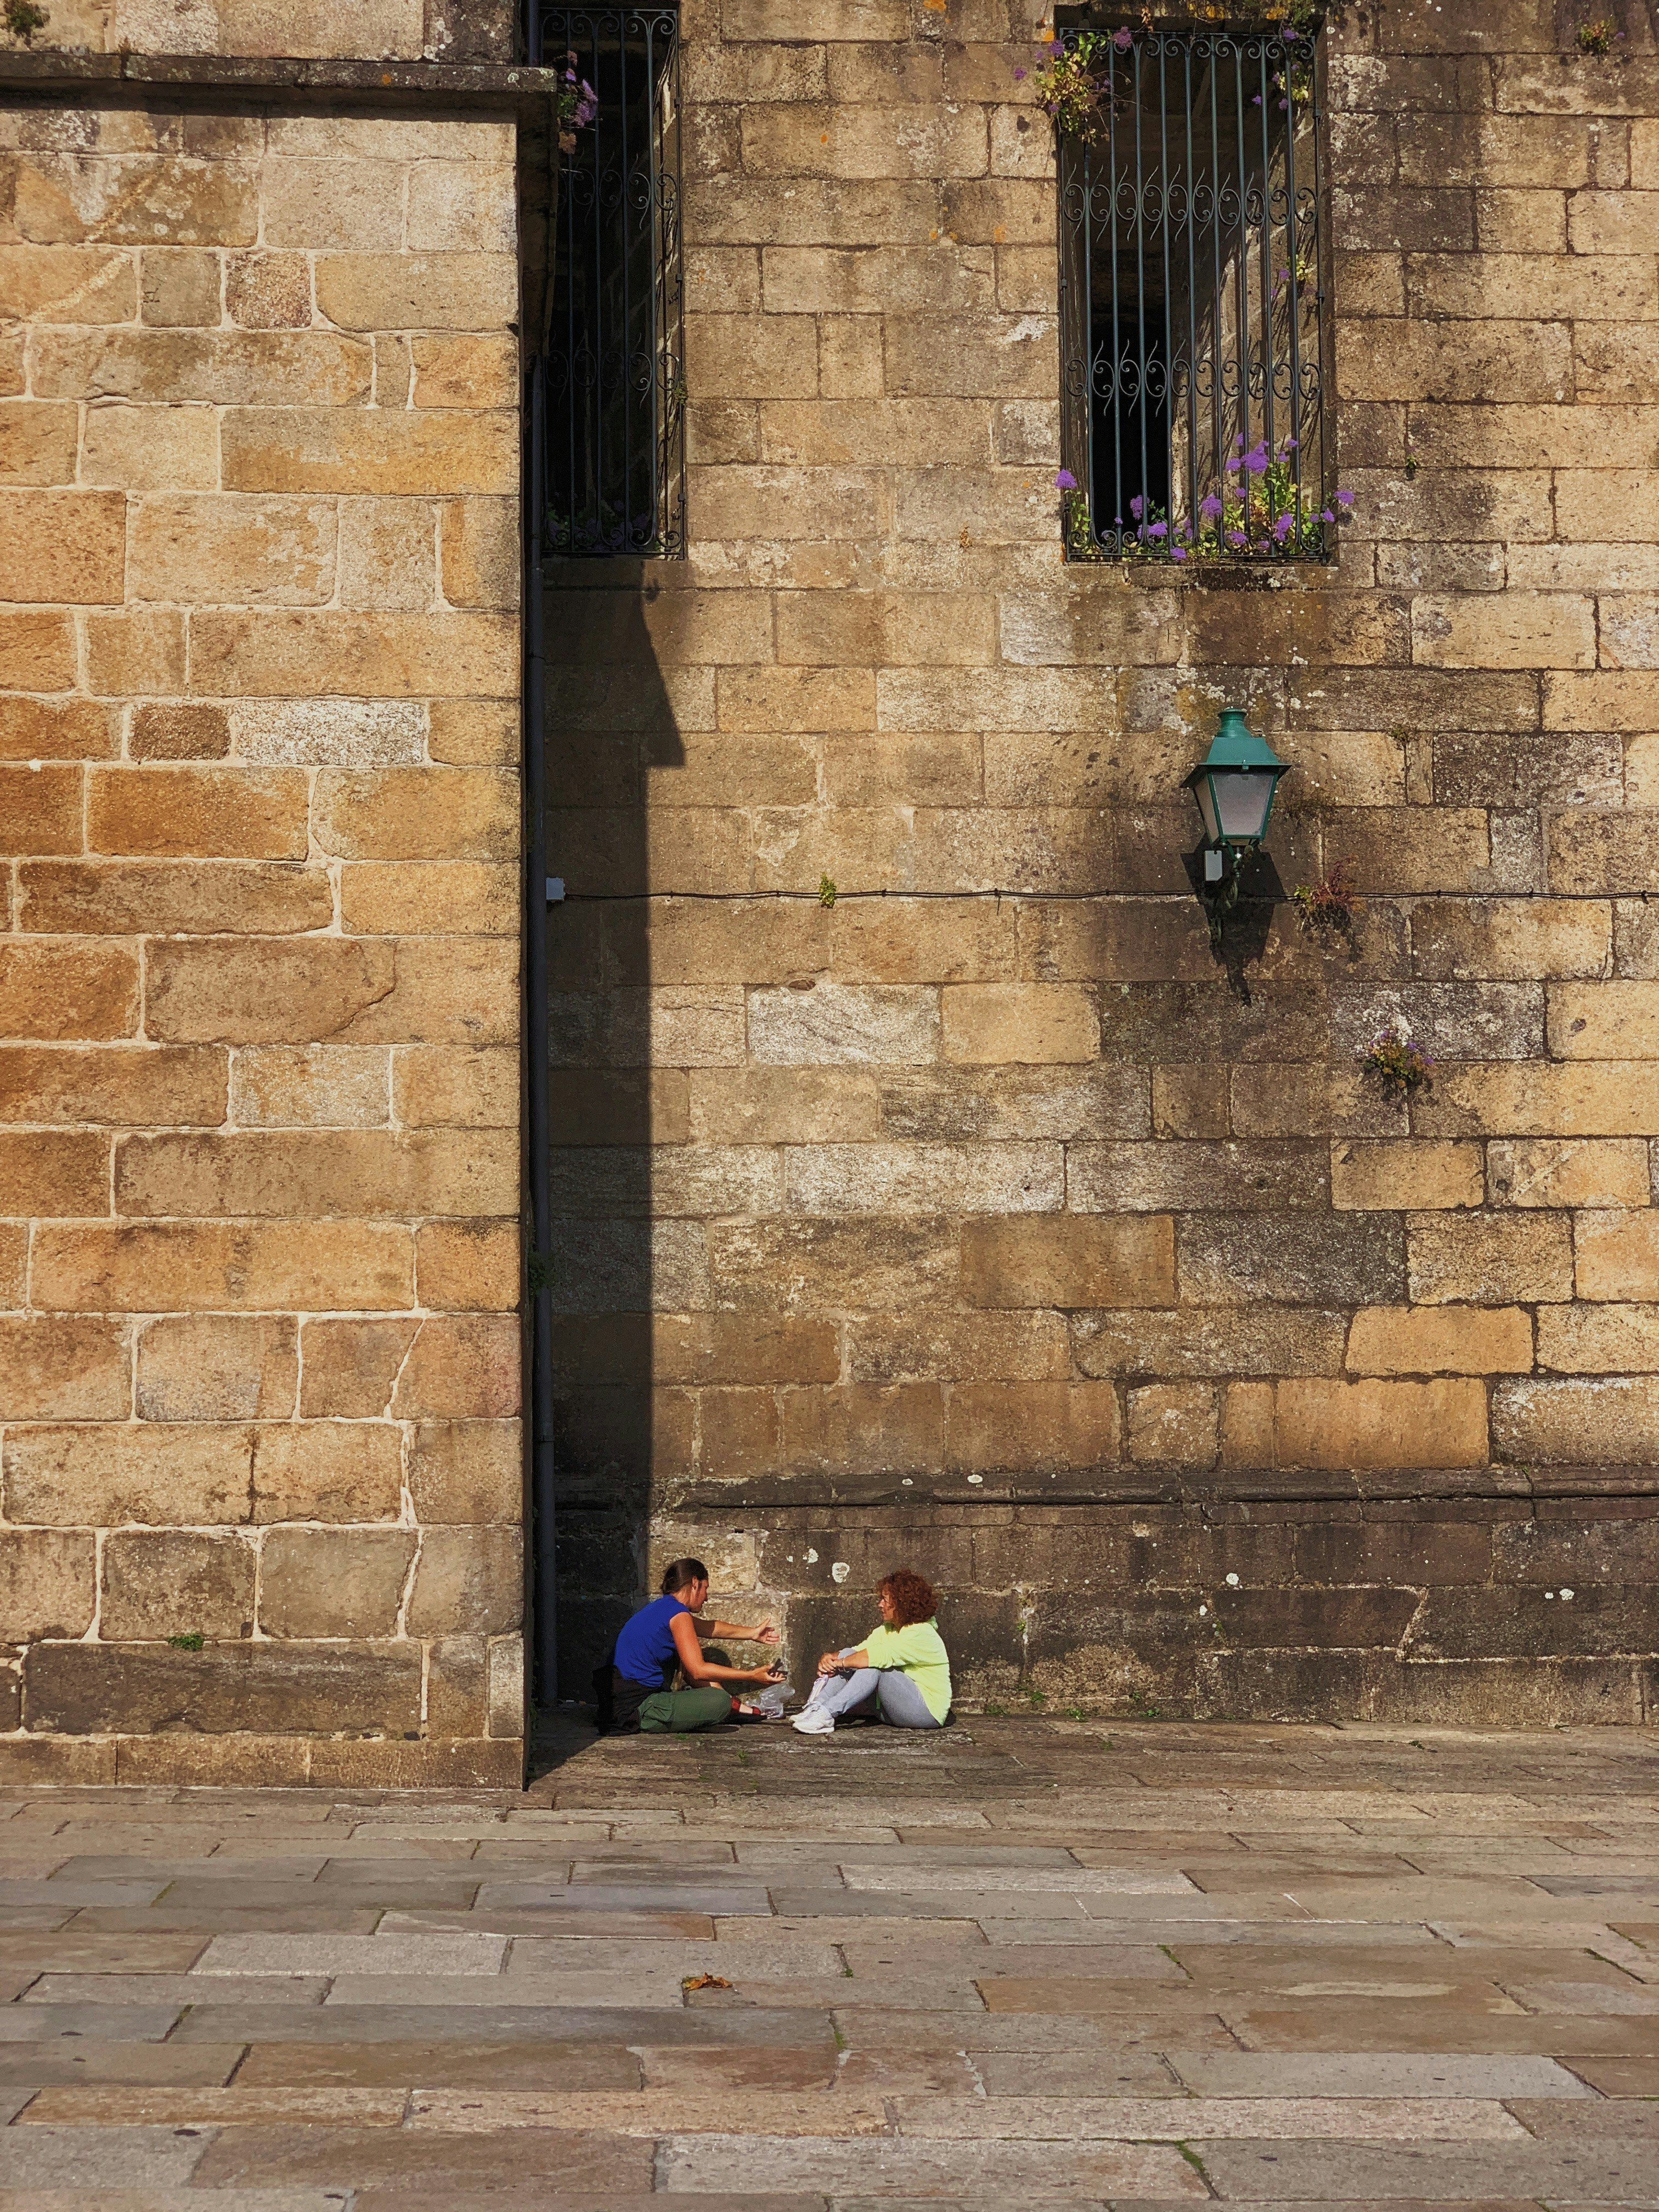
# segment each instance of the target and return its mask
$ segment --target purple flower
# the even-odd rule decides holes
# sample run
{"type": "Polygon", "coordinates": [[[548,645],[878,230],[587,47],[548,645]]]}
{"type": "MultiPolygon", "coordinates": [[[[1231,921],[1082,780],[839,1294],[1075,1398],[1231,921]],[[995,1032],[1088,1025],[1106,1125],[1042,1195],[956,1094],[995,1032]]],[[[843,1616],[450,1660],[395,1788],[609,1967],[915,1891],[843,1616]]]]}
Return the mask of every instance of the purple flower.
{"type": "Polygon", "coordinates": [[[1247,538],[1243,532],[1236,530],[1227,533],[1227,542],[1237,548],[1247,544],[1247,538]]]}
{"type": "Polygon", "coordinates": [[[1133,34],[1132,30],[1126,27],[1120,28],[1114,33],[1112,43],[1118,52],[1127,52],[1131,49],[1133,40],[1133,34]]]}
{"type": "Polygon", "coordinates": [[[1214,520],[1219,518],[1224,511],[1224,502],[1220,497],[1213,493],[1206,495],[1199,502],[1199,514],[1208,520],[1214,520]]]}
{"type": "Polygon", "coordinates": [[[1266,472],[1269,465],[1264,442],[1261,442],[1245,456],[1242,465],[1248,472],[1253,475],[1260,475],[1266,472]]]}
{"type": "Polygon", "coordinates": [[[1320,520],[1328,524],[1334,524],[1336,519],[1334,513],[1331,509],[1328,508],[1322,512],[1320,520]]]}
{"type": "Polygon", "coordinates": [[[1346,507],[1351,507],[1355,502],[1355,495],[1350,490],[1339,490],[1335,496],[1338,505],[1346,507]]]}
{"type": "Polygon", "coordinates": [[[1252,97],[1252,105],[1260,106],[1262,104],[1261,96],[1258,94],[1252,97]]]}
{"type": "Polygon", "coordinates": [[[1287,438],[1284,442],[1284,450],[1287,452],[1297,450],[1299,442],[1294,438],[1287,438]]]}
{"type": "Polygon", "coordinates": [[[1138,521],[1141,519],[1145,511],[1145,502],[1141,497],[1138,496],[1129,502],[1129,510],[1132,516],[1138,521]]]}
{"type": "Polygon", "coordinates": [[[1177,545],[1171,548],[1171,556],[1174,561],[1184,562],[1188,557],[1188,550],[1183,547],[1177,545]]]}
{"type": "Polygon", "coordinates": [[[1015,69],[1013,72],[1013,77],[1016,82],[1020,82],[1024,80],[1028,73],[1024,67],[1015,69]]]}
{"type": "Polygon", "coordinates": [[[1057,38],[1048,41],[1046,50],[1051,57],[1058,58],[1064,53],[1063,42],[1057,38]]]}
{"type": "Polygon", "coordinates": [[[1149,538],[1155,540],[1167,537],[1168,524],[1161,521],[1152,524],[1146,533],[1149,538]]]}
{"type": "Polygon", "coordinates": [[[1078,481],[1073,473],[1068,469],[1061,468],[1057,473],[1054,480],[1054,488],[1065,490],[1072,490],[1078,489],[1078,481]]]}
{"type": "Polygon", "coordinates": [[[1279,516],[1274,526],[1273,533],[1275,538],[1281,545],[1295,527],[1295,517],[1291,514],[1287,513],[1279,516]]]}

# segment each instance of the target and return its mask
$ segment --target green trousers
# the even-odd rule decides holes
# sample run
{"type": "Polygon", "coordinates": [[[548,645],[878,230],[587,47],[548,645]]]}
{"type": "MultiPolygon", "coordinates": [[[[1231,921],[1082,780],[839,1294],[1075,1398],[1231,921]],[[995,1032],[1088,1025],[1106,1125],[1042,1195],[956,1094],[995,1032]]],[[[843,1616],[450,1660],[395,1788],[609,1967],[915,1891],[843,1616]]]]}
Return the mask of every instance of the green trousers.
{"type": "Polygon", "coordinates": [[[678,1691],[655,1692],[645,1699],[638,1711],[641,1732],[688,1732],[714,1726],[728,1717],[732,1710],[731,1693],[716,1684],[678,1691]]]}

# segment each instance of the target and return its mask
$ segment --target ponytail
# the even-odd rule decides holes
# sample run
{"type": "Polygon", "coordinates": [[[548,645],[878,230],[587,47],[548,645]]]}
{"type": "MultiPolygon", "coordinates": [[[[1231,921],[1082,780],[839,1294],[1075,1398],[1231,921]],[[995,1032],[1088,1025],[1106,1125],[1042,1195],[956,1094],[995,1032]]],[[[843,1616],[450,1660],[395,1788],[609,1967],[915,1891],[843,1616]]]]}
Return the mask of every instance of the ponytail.
{"type": "Polygon", "coordinates": [[[708,1570],[702,1562],[693,1558],[681,1558],[670,1562],[665,1570],[659,1585],[660,1593],[665,1595],[675,1594],[695,1582],[708,1582],[708,1570]]]}

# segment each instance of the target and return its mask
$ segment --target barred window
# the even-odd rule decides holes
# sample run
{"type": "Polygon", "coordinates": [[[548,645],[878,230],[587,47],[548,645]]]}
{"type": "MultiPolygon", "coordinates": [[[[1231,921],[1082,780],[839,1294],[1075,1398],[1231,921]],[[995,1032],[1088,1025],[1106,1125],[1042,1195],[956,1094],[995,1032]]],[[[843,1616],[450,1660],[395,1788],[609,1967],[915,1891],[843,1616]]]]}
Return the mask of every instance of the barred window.
{"type": "Polygon", "coordinates": [[[564,71],[571,91],[561,143],[555,252],[543,374],[547,550],[566,555],[678,555],[684,552],[684,385],[678,86],[678,18],[676,8],[541,8],[540,50],[544,65],[564,71]]]}
{"type": "Polygon", "coordinates": [[[1047,77],[1060,93],[1063,406],[1061,492],[1069,558],[1285,560],[1329,558],[1337,532],[1323,397],[1330,385],[1321,171],[1322,39],[1310,10],[1297,8],[1291,23],[1260,27],[1062,28],[1047,77]]]}

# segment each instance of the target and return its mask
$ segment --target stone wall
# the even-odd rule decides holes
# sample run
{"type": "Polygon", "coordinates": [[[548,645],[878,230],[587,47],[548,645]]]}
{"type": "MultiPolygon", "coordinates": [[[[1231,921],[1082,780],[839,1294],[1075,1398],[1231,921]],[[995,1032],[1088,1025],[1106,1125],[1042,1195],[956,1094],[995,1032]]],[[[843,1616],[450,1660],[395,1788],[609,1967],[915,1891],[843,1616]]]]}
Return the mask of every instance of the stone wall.
{"type": "Polygon", "coordinates": [[[575,894],[553,927],[565,1514],[571,1653],[587,1653],[636,1589],[647,1547],[708,1549],[728,1586],[788,1609],[797,1663],[822,1633],[866,1626],[871,1571],[907,1553],[945,1587],[948,1626],[979,1686],[1209,1711],[1640,1713],[1656,1639],[1650,1551],[1659,1441],[1659,1238],[1649,1155],[1659,1122],[1659,598],[1658,57],[1642,5],[1609,61],[1583,55],[1550,0],[1334,9],[1328,82],[1340,477],[1358,496],[1336,565],[1240,580],[1064,564],[1059,535],[1055,209],[1051,132],[1018,82],[1036,12],[1023,0],[697,0],[684,10],[690,558],[549,571],[568,667],[556,690],[554,858],[575,894]],[[1293,763],[1265,864],[1218,957],[1187,872],[1197,825],[1180,782],[1231,702],[1293,763]],[[1437,1063],[1431,1091],[1394,1100],[1360,1067],[1369,1040],[1399,1016],[1437,1063]],[[1348,855],[1366,907],[1352,934],[1310,934],[1286,895],[1348,855]]]}
{"type": "MultiPolygon", "coordinates": [[[[146,1781],[516,1782],[521,1764],[520,1324],[518,291],[513,122],[297,113],[237,100],[184,110],[131,98],[86,111],[26,98],[0,123],[0,1633],[8,1652],[0,1765],[9,1775],[146,1781]]],[[[82,8],[53,0],[54,36],[185,48],[326,52],[362,17],[368,52],[422,53],[421,6],[82,8]]]]}

